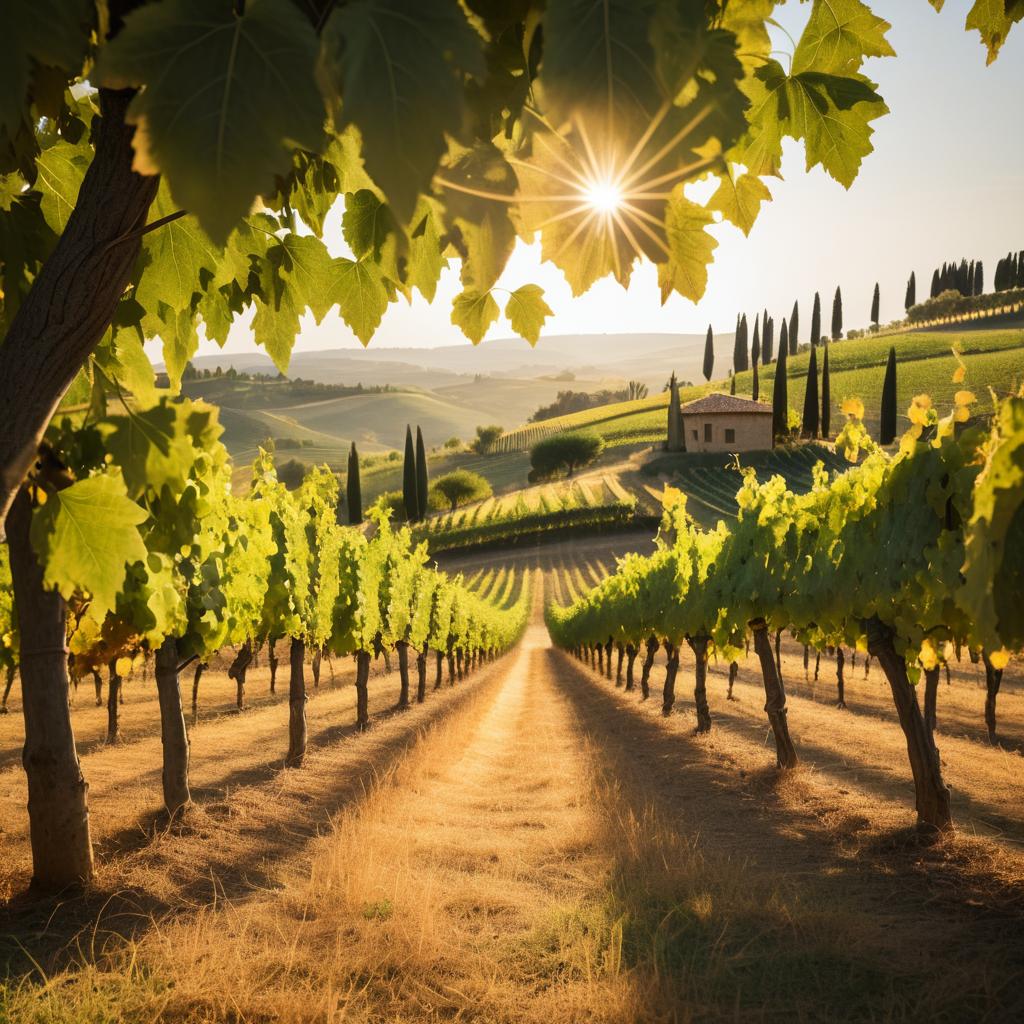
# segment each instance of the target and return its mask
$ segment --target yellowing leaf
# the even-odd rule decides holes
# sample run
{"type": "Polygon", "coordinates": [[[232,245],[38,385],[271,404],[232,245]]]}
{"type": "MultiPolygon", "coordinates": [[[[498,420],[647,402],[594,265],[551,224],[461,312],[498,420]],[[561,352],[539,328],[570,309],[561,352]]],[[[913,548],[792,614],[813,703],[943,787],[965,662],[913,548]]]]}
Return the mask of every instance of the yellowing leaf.
{"type": "Polygon", "coordinates": [[[498,318],[500,310],[490,291],[482,293],[466,289],[460,293],[453,302],[451,322],[460,328],[467,338],[477,345],[482,340],[491,324],[498,318]]]}
{"type": "Polygon", "coordinates": [[[956,405],[963,406],[970,405],[976,401],[976,397],[973,392],[965,390],[958,390],[954,396],[954,401],[956,405]]]}
{"type": "Polygon", "coordinates": [[[863,401],[858,398],[848,398],[843,400],[841,407],[842,413],[855,419],[862,420],[864,415],[864,406],[863,401]]]}
{"type": "Polygon", "coordinates": [[[762,202],[771,200],[771,193],[762,181],[754,175],[747,173],[735,179],[726,174],[721,178],[719,187],[706,204],[709,209],[721,212],[724,217],[748,235],[757,217],[762,202]]]}
{"type": "Polygon", "coordinates": [[[127,496],[125,485],[120,475],[104,474],[79,481],[53,495],[47,505],[34,513],[31,530],[32,544],[44,567],[44,585],[57,589],[68,599],[77,591],[91,596],[91,614],[98,620],[115,606],[117,595],[124,583],[126,565],[146,559],[146,549],[137,526],[147,519],[147,513],[127,496]]]}
{"type": "Polygon", "coordinates": [[[537,343],[545,319],[554,314],[543,298],[544,292],[540,286],[533,284],[526,284],[510,293],[505,312],[513,329],[533,346],[537,343]]]}
{"type": "Polygon", "coordinates": [[[663,304],[673,291],[696,303],[703,296],[707,282],[707,269],[718,243],[705,229],[713,220],[708,210],[686,198],[681,186],[676,186],[666,204],[666,218],[665,225],[669,254],[668,262],[658,263],[658,277],[663,304]]]}
{"type": "Polygon", "coordinates": [[[115,671],[118,676],[125,677],[131,673],[133,666],[133,661],[131,657],[123,656],[117,658],[115,662],[115,671]]]}
{"type": "Polygon", "coordinates": [[[1010,649],[1005,648],[989,653],[989,659],[993,667],[997,670],[1003,670],[1008,665],[1011,655],[1010,649]]]}

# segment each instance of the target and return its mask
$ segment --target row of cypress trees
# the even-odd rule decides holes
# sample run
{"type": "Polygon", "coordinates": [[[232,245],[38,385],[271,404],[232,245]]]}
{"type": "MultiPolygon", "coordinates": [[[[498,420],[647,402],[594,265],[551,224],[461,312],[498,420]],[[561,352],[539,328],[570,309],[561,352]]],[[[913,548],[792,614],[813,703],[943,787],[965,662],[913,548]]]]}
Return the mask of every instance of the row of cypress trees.
{"type": "MultiPolygon", "coordinates": [[[[955,291],[966,296],[982,295],[984,291],[984,271],[982,261],[978,261],[962,259],[959,263],[955,261],[944,263],[933,271],[930,287],[929,297],[934,298],[945,291],[955,291]]],[[[904,308],[909,309],[912,302],[904,308]]]]}
{"type": "Polygon", "coordinates": [[[425,447],[421,429],[417,425],[415,447],[413,441],[411,427],[407,424],[403,470],[403,502],[408,522],[418,522],[425,518],[428,508],[428,475],[425,447]]]}
{"type": "Polygon", "coordinates": [[[1024,249],[1017,253],[1009,253],[1003,258],[998,261],[994,279],[994,290],[998,292],[1018,288],[1024,288],[1024,249]]]}

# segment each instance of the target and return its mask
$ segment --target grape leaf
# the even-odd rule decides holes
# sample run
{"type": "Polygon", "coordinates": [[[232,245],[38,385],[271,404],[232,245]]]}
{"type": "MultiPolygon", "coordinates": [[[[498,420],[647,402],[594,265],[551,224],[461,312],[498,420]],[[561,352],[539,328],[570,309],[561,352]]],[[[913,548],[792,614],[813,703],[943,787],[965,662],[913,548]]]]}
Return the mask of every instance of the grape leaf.
{"type": "Polygon", "coordinates": [[[730,174],[722,175],[719,187],[707,202],[708,209],[720,211],[724,217],[748,235],[757,217],[762,202],[771,200],[771,193],[761,180],[752,174],[744,174],[734,179],[730,174]]]}
{"type": "Polygon", "coordinates": [[[91,612],[98,617],[115,606],[117,595],[124,584],[126,565],[145,559],[147,550],[137,526],[147,519],[147,513],[128,497],[123,479],[113,472],[78,481],[51,495],[45,504],[34,512],[31,530],[33,547],[44,567],[44,584],[69,599],[76,591],[91,594],[91,612]]]}
{"type": "Polygon", "coordinates": [[[418,288],[423,297],[429,302],[433,301],[441,272],[449,264],[442,251],[439,223],[434,202],[422,197],[413,220],[413,227],[410,233],[409,253],[406,277],[409,288],[418,288]]]}
{"type": "Polygon", "coordinates": [[[718,243],[705,229],[714,219],[709,211],[685,197],[682,186],[676,186],[666,206],[666,230],[670,254],[667,261],[658,264],[658,277],[663,303],[673,290],[697,303],[702,296],[707,283],[707,269],[718,243]]]}
{"type": "Polygon", "coordinates": [[[369,258],[378,265],[385,277],[398,284],[401,279],[398,267],[398,254],[405,246],[405,242],[390,210],[373,191],[365,189],[345,194],[345,208],[342,218],[342,228],[345,239],[358,259],[369,258]]]}
{"type": "Polygon", "coordinates": [[[243,9],[229,0],[168,0],[144,6],[128,15],[123,29],[100,53],[93,81],[111,88],[144,87],[132,100],[127,118],[138,127],[134,139],[136,170],[165,175],[176,203],[193,213],[211,238],[221,246],[261,193],[271,194],[274,175],[286,175],[292,167],[291,145],[318,152],[323,141],[324,105],[314,78],[318,41],[309,20],[289,0],[249,0],[243,9]]]}
{"type": "Polygon", "coordinates": [[[810,16],[794,53],[790,74],[795,75],[807,70],[845,74],[858,71],[866,57],[895,56],[895,52],[884,36],[891,26],[887,22],[873,14],[861,0],[815,0],[810,16]]]}
{"type": "Polygon", "coordinates": [[[0,34],[0,135],[5,131],[12,140],[28,117],[27,95],[34,66],[42,66],[62,69],[72,75],[80,71],[88,47],[90,34],[96,15],[96,7],[92,0],[5,0],[3,30],[0,34]]]}
{"type": "Polygon", "coordinates": [[[41,208],[47,223],[57,235],[62,234],[76,203],[79,190],[92,156],[92,149],[83,139],[74,145],[59,139],[55,144],[46,149],[35,162],[38,175],[35,187],[41,194],[41,208]]]}
{"type": "Polygon", "coordinates": [[[123,416],[112,416],[101,423],[107,449],[122,472],[128,493],[138,495],[151,488],[158,493],[166,485],[180,491],[188,480],[194,460],[193,445],[186,428],[190,406],[165,401],[148,409],[123,416]]]}
{"type": "Polygon", "coordinates": [[[533,284],[526,284],[511,292],[506,306],[505,313],[513,329],[532,345],[536,345],[546,318],[554,314],[543,298],[544,292],[540,286],[533,284]]]}
{"type": "Polygon", "coordinates": [[[987,50],[987,64],[991,64],[996,59],[1009,32],[1014,24],[1024,19],[1024,4],[1017,0],[976,0],[966,17],[965,28],[977,30],[987,50]]]}
{"type": "Polygon", "coordinates": [[[461,77],[463,73],[483,76],[482,39],[473,31],[456,0],[434,0],[429,4],[411,0],[365,0],[338,8],[330,16],[323,33],[323,74],[341,110],[336,118],[339,128],[355,123],[361,133],[363,158],[369,175],[378,183],[402,224],[412,218],[418,193],[426,191],[446,148],[446,134],[456,135],[461,131],[465,105],[461,77]]]}
{"type": "Polygon", "coordinates": [[[373,263],[365,261],[355,261],[339,258],[332,261],[331,272],[332,280],[330,294],[332,302],[338,302],[342,318],[363,344],[367,345],[380,322],[388,303],[387,293],[379,270],[373,263]]]}
{"type": "Polygon", "coordinates": [[[475,344],[481,342],[489,327],[499,318],[500,310],[490,291],[482,292],[465,289],[454,299],[451,317],[451,322],[462,330],[463,334],[475,344]]]}

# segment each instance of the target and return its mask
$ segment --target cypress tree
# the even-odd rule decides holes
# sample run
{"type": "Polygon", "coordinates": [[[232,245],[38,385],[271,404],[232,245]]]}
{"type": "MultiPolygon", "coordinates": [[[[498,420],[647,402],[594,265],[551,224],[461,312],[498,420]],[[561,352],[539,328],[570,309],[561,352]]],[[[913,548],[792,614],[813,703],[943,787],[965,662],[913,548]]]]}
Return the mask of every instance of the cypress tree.
{"type": "Polygon", "coordinates": [[[759,401],[759,365],[757,360],[754,360],[752,364],[752,392],[751,396],[753,401],[759,401]]]}
{"type": "Polygon", "coordinates": [[[740,351],[740,370],[745,372],[749,367],[749,349],[748,344],[749,332],[747,319],[744,313],[741,318],[740,329],[741,338],[740,351]]]}
{"type": "Polygon", "coordinates": [[[428,471],[424,440],[420,427],[418,425],[416,439],[416,486],[418,513],[419,520],[423,520],[427,514],[428,492],[428,471]]]}
{"type": "Polygon", "coordinates": [[[796,355],[798,348],[799,322],[799,313],[798,302],[795,300],[791,316],[788,322],[788,333],[789,355],[796,355]]]}
{"type": "Polygon", "coordinates": [[[957,289],[961,294],[966,295],[971,294],[969,287],[969,268],[966,259],[962,259],[956,273],[956,283],[957,289]]]}
{"type": "Polygon", "coordinates": [[[730,377],[730,395],[735,396],[736,392],[736,376],[734,372],[730,377]]]}
{"type": "Polygon", "coordinates": [[[812,309],[811,332],[811,343],[812,347],[817,345],[820,341],[821,323],[821,310],[820,295],[816,291],[812,309]]]}
{"type": "Polygon", "coordinates": [[[703,363],[703,374],[706,381],[710,381],[712,377],[714,366],[713,332],[710,323],[707,331],[703,363]]]}
{"type": "Polygon", "coordinates": [[[361,488],[359,462],[355,442],[352,443],[348,458],[348,470],[346,484],[346,495],[348,507],[349,524],[355,525],[363,522],[363,516],[361,498],[361,488]]]}
{"type": "Polygon", "coordinates": [[[930,289],[930,297],[933,298],[937,296],[940,292],[940,281],[939,272],[936,268],[933,273],[930,289]]]}
{"type": "Polygon", "coordinates": [[[837,285],[833,303],[831,323],[831,334],[832,340],[840,340],[842,335],[843,318],[841,289],[837,285]]]}
{"type": "Polygon", "coordinates": [[[752,400],[757,401],[759,397],[759,369],[760,349],[759,324],[758,319],[755,317],[754,335],[751,350],[751,363],[753,375],[752,384],[752,400]]]}
{"type": "Polygon", "coordinates": [[[417,521],[419,517],[419,512],[417,488],[415,450],[412,436],[411,427],[407,424],[403,470],[403,502],[407,521],[411,523],[417,521]]]}
{"type": "Polygon", "coordinates": [[[984,292],[984,275],[983,262],[979,260],[975,264],[974,287],[973,295],[982,295],[984,292]]]}
{"type": "Polygon", "coordinates": [[[827,440],[830,435],[830,421],[831,407],[830,384],[829,349],[827,341],[824,350],[821,384],[821,436],[827,440]]]}
{"type": "Polygon", "coordinates": [[[779,361],[782,361],[784,355],[788,355],[788,326],[786,320],[783,319],[780,332],[779,353],[779,361]]]}
{"type": "Polygon", "coordinates": [[[880,303],[880,292],[878,282],[875,283],[871,306],[871,323],[877,327],[879,323],[880,303]]]}
{"type": "Polygon", "coordinates": [[[808,363],[802,419],[802,437],[817,438],[819,422],[819,399],[816,348],[812,346],[808,363]]]}
{"type": "Polygon", "coordinates": [[[673,370],[669,383],[669,390],[670,396],[668,409],[666,450],[671,451],[682,451],[685,447],[682,432],[682,420],[680,410],[680,401],[677,378],[673,370]]]}
{"type": "Polygon", "coordinates": [[[908,310],[916,304],[916,282],[915,273],[912,271],[907,283],[905,295],[905,310],[908,310]]]}
{"type": "Polygon", "coordinates": [[[763,320],[764,324],[762,342],[762,362],[766,365],[770,364],[774,355],[774,321],[765,312],[763,320]]]}
{"type": "MultiPolygon", "coordinates": [[[[788,432],[788,399],[787,368],[788,347],[780,343],[779,354],[774,378],[772,400],[773,426],[773,436],[778,437],[784,437],[788,432]]],[[[785,332],[785,320],[782,327],[785,332]]]]}
{"type": "Polygon", "coordinates": [[[1024,288],[1024,249],[1017,254],[1015,282],[1014,283],[1014,287],[1019,288],[1024,288]]]}
{"type": "Polygon", "coordinates": [[[969,265],[968,271],[967,288],[966,295],[971,296],[975,295],[974,286],[974,281],[976,270],[976,265],[974,260],[972,260],[969,265]]]}
{"type": "Polygon", "coordinates": [[[890,349],[882,390],[880,418],[880,442],[884,445],[891,444],[895,439],[897,428],[897,393],[896,370],[896,351],[894,345],[890,349]]]}

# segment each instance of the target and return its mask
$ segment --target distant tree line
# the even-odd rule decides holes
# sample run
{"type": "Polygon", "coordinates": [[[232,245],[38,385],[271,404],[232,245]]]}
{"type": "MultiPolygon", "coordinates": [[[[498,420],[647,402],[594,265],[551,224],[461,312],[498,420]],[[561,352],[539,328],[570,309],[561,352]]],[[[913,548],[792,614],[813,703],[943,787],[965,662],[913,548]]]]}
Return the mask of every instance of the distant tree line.
{"type": "Polygon", "coordinates": [[[638,381],[631,381],[622,389],[604,389],[593,392],[587,392],[568,390],[559,391],[554,401],[547,405],[541,407],[529,418],[528,422],[539,422],[596,407],[623,401],[631,401],[647,397],[648,386],[638,381]]]}

